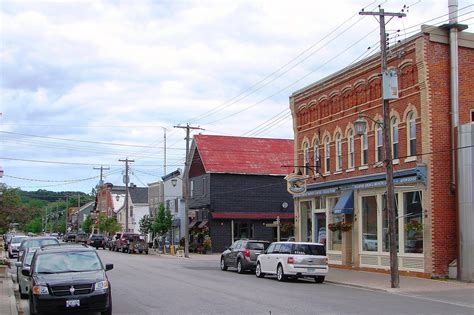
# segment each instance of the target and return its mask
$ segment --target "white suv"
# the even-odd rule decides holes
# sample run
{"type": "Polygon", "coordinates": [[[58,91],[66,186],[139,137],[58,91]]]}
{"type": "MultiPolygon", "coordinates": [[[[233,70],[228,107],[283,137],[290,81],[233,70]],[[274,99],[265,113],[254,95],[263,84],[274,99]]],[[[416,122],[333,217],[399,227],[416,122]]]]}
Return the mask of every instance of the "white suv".
{"type": "Polygon", "coordinates": [[[268,274],[276,274],[279,281],[284,281],[289,277],[297,278],[302,277],[310,277],[314,278],[316,283],[322,283],[328,273],[328,261],[324,245],[319,243],[299,242],[275,242],[268,247],[264,254],[260,254],[257,259],[256,272],[256,276],[261,278],[268,274]]]}

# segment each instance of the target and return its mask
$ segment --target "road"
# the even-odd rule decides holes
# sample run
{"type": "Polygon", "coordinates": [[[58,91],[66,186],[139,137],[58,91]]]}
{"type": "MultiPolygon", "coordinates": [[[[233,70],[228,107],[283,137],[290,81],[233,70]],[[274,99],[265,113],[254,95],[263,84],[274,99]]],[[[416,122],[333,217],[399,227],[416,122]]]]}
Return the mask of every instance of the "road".
{"type": "MultiPolygon", "coordinates": [[[[304,280],[281,283],[270,277],[259,279],[252,273],[241,275],[233,271],[222,272],[219,268],[219,257],[215,255],[192,259],[176,258],[153,255],[134,255],[98,250],[104,263],[114,263],[114,269],[108,272],[113,294],[113,313],[118,315],[161,314],[312,314],[320,313],[335,314],[473,314],[473,308],[433,300],[337,285],[328,283],[320,284],[304,280]]],[[[27,308],[26,299],[22,304],[27,308]]]]}

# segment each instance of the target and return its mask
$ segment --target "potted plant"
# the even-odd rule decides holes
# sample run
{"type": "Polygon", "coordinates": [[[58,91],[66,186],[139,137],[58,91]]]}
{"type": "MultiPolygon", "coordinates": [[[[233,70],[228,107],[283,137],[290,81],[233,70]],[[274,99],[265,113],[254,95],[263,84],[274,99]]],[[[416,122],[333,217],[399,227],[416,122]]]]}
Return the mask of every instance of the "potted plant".
{"type": "Polygon", "coordinates": [[[211,253],[212,243],[210,238],[206,238],[203,243],[203,247],[204,251],[206,254],[210,254],[211,253]]]}
{"type": "Polygon", "coordinates": [[[330,231],[335,232],[339,230],[340,229],[340,225],[339,222],[337,223],[330,223],[328,226],[329,230],[332,230],[330,231]]]}

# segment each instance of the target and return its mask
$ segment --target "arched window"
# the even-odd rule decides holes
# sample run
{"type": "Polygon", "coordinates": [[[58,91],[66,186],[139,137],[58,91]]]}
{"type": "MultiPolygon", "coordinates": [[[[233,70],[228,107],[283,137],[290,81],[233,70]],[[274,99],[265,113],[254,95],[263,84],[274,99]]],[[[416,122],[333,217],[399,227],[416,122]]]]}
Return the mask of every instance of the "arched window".
{"type": "Polygon", "coordinates": [[[348,131],[348,169],[350,169],[354,168],[355,164],[354,153],[354,133],[352,129],[348,131]]]}
{"type": "Polygon", "coordinates": [[[319,139],[316,139],[314,142],[314,171],[315,175],[319,172],[321,165],[320,160],[319,143],[319,139]]]}
{"type": "Polygon", "coordinates": [[[413,111],[412,111],[408,113],[407,118],[407,129],[408,149],[408,156],[415,156],[416,154],[416,119],[415,115],[413,111]]]}
{"type": "Polygon", "coordinates": [[[367,165],[368,163],[368,136],[367,131],[366,129],[363,135],[361,135],[361,165],[367,165]]]}
{"type": "Polygon", "coordinates": [[[392,158],[394,159],[398,159],[399,157],[399,144],[398,121],[396,117],[393,117],[391,120],[391,127],[392,147],[392,158]]]}
{"type": "Polygon", "coordinates": [[[383,141],[383,135],[382,130],[383,130],[381,125],[377,124],[376,127],[376,137],[375,142],[376,146],[376,150],[375,151],[376,155],[375,159],[377,163],[378,162],[382,161],[383,158],[382,157],[383,145],[382,147],[383,141]]]}
{"type": "Polygon", "coordinates": [[[325,161],[325,173],[329,173],[330,171],[330,144],[329,137],[326,137],[324,141],[324,145],[325,161]]]}
{"type": "Polygon", "coordinates": [[[336,171],[341,171],[342,169],[342,141],[341,134],[337,132],[336,137],[335,143],[336,149],[336,171]]]}
{"type": "Polygon", "coordinates": [[[308,175],[309,157],[309,147],[308,142],[305,141],[303,144],[303,154],[304,172],[303,170],[304,175],[308,175]]]}

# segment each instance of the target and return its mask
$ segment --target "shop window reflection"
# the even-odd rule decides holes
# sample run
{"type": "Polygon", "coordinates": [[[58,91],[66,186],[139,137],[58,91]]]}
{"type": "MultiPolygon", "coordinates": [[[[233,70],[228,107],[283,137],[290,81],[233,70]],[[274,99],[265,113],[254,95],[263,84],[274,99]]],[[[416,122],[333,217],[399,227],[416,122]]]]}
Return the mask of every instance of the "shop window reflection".
{"type": "Polygon", "coordinates": [[[423,214],[421,198],[422,198],[421,191],[415,191],[413,192],[408,192],[403,194],[405,213],[404,219],[405,241],[404,247],[405,253],[423,253],[423,214]]]}
{"type": "Polygon", "coordinates": [[[362,251],[378,251],[377,225],[377,196],[367,196],[362,198],[362,251]]]}

